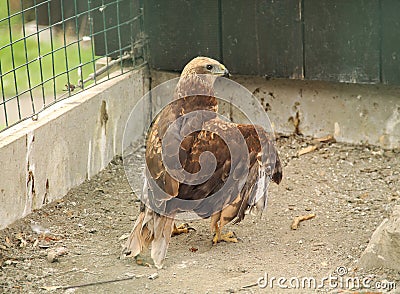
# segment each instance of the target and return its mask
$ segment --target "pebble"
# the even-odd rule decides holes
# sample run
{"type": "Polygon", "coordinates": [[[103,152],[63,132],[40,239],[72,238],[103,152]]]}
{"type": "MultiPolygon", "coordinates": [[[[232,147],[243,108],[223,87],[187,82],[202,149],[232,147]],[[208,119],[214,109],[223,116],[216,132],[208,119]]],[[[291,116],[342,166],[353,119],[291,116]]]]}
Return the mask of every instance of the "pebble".
{"type": "Polygon", "coordinates": [[[238,271],[242,273],[246,273],[247,271],[247,269],[240,267],[238,267],[238,271]]]}
{"type": "Polygon", "coordinates": [[[47,256],[46,258],[48,262],[52,263],[58,261],[58,257],[62,256],[68,253],[68,252],[67,248],[63,247],[57,247],[59,248],[52,249],[48,251],[47,256]]]}
{"type": "Polygon", "coordinates": [[[58,261],[58,260],[57,256],[58,257],[56,252],[52,251],[49,251],[47,255],[47,261],[51,263],[58,261]]]}
{"type": "Polygon", "coordinates": [[[159,277],[158,273],[154,273],[150,275],[147,277],[151,280],[154,280],[158,278],[159,277]]]}

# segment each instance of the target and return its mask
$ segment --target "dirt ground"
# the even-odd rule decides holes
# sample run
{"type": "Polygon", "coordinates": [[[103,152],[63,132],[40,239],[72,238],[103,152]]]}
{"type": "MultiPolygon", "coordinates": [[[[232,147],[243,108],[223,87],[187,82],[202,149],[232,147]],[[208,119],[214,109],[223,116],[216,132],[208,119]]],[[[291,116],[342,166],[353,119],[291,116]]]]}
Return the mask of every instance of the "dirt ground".
{"type": "MultiPolygon", "coordinates": [[[[393,206],[400,203],[400,150],[385,151],[372,146],[356,146],[337,143],[321,143],[315,151],[299,156],[298,151],[317,142],[301,137],[279,137],[277,143],[284,166],[284,179],[280,186],[271,183],[269,190],[269,206],[263,217],[248,215],[239,225],[230,225],[228,229],[233,230],[240,239],[240,243],[222,243],[212,246],[208,220],[193,221],[189,224],[197,230],[172,238],[164,268],[160,270],[136,265],[133,259],[120,259],[121,249],[138,213],[139,203],[126,179],[121,159],[115,159],[107,168],[94,178],[73,189],[63,199],[45,206],[0,232],[0,292],[35,293],[50,290],[59,293],[261,293],[273,292],[296,293],[314,292],[314,285],[301,282],[303,278],[314,278],[320,287],[322,279],[331,276],[338,278],[333,284],[326,280],[319,292],[349,292],[351,287],[339,279],[344,277],[369,278],[373,287],[379,281],[391,289],[397,282],[397,288],[392,293],[400,291],[400,276],[398,272],[382,269],[366,271],[357,267],[357,262],[374,230],[390,212],[393,206]],[[293,217],[315,213],[315,218],[301,222],[297,230],[290,230],[293,217]],[[279,278],[286,278],[286,283],[281,279],[281,286],[277,285],[279,278]]],[[[143,159],[143,148],[137,153],[138,163],[143,159]]],[[[141,184],[141,175],[138,171],[137,185],[141,184]]],[[[383,292],[372,288],[363,290],[383,292]]]]}

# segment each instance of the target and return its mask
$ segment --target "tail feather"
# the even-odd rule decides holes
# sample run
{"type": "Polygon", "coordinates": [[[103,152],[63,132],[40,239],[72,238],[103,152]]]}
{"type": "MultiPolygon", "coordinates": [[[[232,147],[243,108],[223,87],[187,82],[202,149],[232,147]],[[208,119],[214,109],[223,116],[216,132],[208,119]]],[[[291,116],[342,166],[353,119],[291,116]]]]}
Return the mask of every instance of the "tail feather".
{"type": "Polygon", "coordinates": [[[127,256],[135,257],[145,250],[144,249],[148,247],[152,240],[152,234],[148,226],[145,221],[145,212],[140,212],[140,213],[129,236],[124,248],[123,253],[127,256]]]}
{"type": "Polygon", "coordinates": [[[151,246],[151,257],[153,260],[156,267],[161,268],[166,255],[171,236],[173,230],[174,220],[173,218],[160,215],[151,210],[146,207],[139,215],[124,248],[123,252],[126,256],[135,257],[146,250],[151,246]]]}
{"type": "Polygon", "coordinates": [[[166,255],[171,236],[173,231],[174,219],[169,217],[157,215],[154,219],[154,232],[153,236],[154,238],[151,245],[151,258],[153,259],[154,263],[157,268],[161,268],[166,255]]]}

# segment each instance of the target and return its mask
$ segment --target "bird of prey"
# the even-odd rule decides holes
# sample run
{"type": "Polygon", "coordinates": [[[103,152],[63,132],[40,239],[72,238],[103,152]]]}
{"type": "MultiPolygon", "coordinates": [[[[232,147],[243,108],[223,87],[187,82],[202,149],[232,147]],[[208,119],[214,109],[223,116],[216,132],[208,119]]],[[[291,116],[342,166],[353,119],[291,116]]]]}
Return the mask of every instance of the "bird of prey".
{"type": "Polygon", "coordinates": [[[218,113],[218,102],[215,96],[214,83],[218,77],[230,75],[227,68],[216,60],[205,57],[196,57],[184,67],[170,103],[158,114],[148,133],[146,141],[146,169],[140,213],[124,248],[125,255],[137,258],[142,251],[151,247],[151,257],[156,267],[162,268],[171,236],[188,231],[187,227],[176,226],[174,219],[178,213],[191,211],[202,218],[211,218],[211,232],[215,234],[212,240],[214,245],[220,241],[237,242],[236,236],[231,232],[223,234],[221,229],[229,222],[237,223],[244,218],[245,212],[255,207],[264,211],[267,201],[267,187],[270,180],[279,184],[282,178],[281,164],[271,136],[260,126],[249,124],[236,124],[222,118],[218,113]]]}

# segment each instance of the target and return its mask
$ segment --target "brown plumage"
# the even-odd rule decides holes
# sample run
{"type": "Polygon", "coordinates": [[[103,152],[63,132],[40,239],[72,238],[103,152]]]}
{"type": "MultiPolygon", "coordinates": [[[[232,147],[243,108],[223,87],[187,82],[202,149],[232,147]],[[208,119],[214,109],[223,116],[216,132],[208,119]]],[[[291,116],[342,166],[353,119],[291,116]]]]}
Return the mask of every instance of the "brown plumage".
{"type": "Polygon", "coordinates": [[[282,178],[281,164],[276,150],[268,134],[261,126],[235,124],[222,119],[217,115],[218,104],[214,94],[213,84],[216,78],[228,74],[227,69],[217,61],[206,57],[197,57],[185,66],[175,91],[173,101],[162,110],[155,120],[147,138],[146,147],[146,161],[147,167],[144,186],[141,211],[128,240],[124,251],[127,255],[136,256],[151,245],[151,256],[156,267],[162,267],[170,239],[175,227],[174,220],[176,214],[185,211],[191,211],[203,218],[211,217],[211,229],[215,231],[214,244],[220,241],[237,242],[236,238],[230,234],[221,234],[222,227],[231,221],[238,222],[244,218],[246,210],[256,207],[265,210],[267,197],[266,188],[270,179],[279,184],[282,178]],[[209,157],[209,151],[213,154],[215,159],[209,157]]]}

